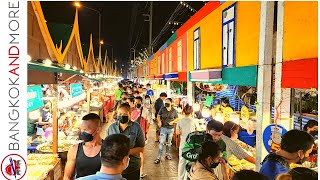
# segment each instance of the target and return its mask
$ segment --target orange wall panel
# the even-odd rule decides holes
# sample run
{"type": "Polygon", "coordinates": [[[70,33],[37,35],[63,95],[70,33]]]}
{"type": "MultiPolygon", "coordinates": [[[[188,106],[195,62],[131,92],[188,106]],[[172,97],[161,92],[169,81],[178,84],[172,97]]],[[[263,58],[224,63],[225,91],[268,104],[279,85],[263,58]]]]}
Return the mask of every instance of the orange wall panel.
{"type": "Polygon", "coordinates": [[[283,60],[285,61],[305,59],[318,57],[318,1],[311,2],[311,1],[302,2],[284,1],[284,19],[283,48],[283,60]]]}

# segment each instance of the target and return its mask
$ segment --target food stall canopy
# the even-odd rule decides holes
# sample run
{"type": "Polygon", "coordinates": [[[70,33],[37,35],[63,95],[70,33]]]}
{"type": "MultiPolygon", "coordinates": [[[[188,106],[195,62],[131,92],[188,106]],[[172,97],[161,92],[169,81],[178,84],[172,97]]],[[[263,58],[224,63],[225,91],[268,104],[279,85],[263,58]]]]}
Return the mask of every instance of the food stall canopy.
{"type": "Polygon", "coordinates": [[[178,79],[178,73],[172,73],[168,74],[164,74],[163,77],[165,80],[178,79]]]}
{"type": "Polygon", "coordinates": [[[205,69],[207,70],[203,70],[191,71],[190,73],[191,81],[202,82],[220,81],[222,80],[221,71],[223,70],[219,69],[205,69]]]}
{"type": "Polygon", "coordinates": [[[84,74],[79,71],[74,70],[70,69],[68,69],[52,66],[48,66],[38,63],[33,62],[29,62],[28,65],[28,70],[33,70],[49,72],[64,73],[73,74],[77,74],[81,75],[84,74]]]}

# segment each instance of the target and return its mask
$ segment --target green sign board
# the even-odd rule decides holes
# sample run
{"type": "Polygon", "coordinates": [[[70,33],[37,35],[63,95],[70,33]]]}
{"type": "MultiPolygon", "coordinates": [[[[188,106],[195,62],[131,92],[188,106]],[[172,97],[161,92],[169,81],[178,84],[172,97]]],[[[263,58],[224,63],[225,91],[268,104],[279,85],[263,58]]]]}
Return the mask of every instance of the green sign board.
{"type": "Polygon", "coordinates": [[[74,84],[70,84],[70,93],[72,97],[75,97],[81,95],[83,92],[82,88],[82,84],[80,83],[72,83],[74,84]]]}
{"type": "Polygon", "coordinates": [[[42,94],[42,90],[41,86],[29,86],[27,89],[27,112],[29,112],[39,108],[43,106],[42,94]]]}

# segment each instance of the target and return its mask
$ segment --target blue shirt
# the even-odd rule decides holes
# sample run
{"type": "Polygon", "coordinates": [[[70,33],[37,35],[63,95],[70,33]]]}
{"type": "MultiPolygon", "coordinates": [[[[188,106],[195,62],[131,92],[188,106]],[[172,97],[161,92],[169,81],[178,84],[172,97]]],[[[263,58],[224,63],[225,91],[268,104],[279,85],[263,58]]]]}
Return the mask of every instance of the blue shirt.
{"type": "Polygon", "coordinates": [[[127,179],[123,178],[121,174],[113,175],[106,174],[99,172],[96,173],[96,174],[84,177],[79,178],[76,180],[125,180],[127,179]]]}
{"type": "Polygon", "coordinates": [[[274,160],[266,160],[262,165],[260,169],[260,173],[267,177],[270,180],[276,180],[277,176],[281,174],[284,174],[288,172],[288,169],[279,162],[274,160]]]}
{"type": "Polygon", "coordinates": [[[255,133],[251,134],[250,134],[246,131],[240,131],[238,135],[239,137],[238,139],[243,142],[251,146],[252,147],[254,147],[256,143],[256,135],[255,133]]]}

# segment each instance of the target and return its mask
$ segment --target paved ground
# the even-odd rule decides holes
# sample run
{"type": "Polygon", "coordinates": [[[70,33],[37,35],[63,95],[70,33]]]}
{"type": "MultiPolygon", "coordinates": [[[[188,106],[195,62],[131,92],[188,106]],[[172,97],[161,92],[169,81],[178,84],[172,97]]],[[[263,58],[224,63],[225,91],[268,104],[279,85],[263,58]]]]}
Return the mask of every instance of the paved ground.
{"type": "MultiPolygon", "coordinates": [[[[178,166],[178,152],[173,145],[171,150],[172,154],[172,160],[166,160],[164,156],[165,156],[165,152],[163,152],[163,155],[160,163],[158,164],[154,164],[154,160],[157,158],[158,148],[158,144],[160,143],[155,143],[155,126],[151,125],[149,130],[148,137],[148,143],[146,144],[145,151],[145,168],[144,172],[148,175],[142,180],[177,180],[178,166]]],[[[101,135],[102,138],[105,138],[105,134],[106,130],[110,123],[105,123],[103,127],[101,135]]]]}

